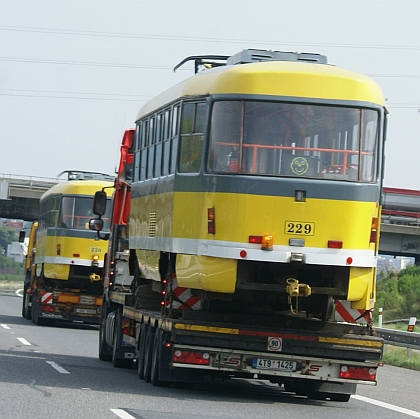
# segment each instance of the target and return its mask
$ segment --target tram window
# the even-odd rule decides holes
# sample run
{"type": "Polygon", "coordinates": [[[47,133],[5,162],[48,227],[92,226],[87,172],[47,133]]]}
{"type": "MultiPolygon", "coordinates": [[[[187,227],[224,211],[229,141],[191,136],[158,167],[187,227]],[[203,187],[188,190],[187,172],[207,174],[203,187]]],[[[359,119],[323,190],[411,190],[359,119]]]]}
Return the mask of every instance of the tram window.
{"type": "Polygon", "coordinates": [[[60,202],[60,198],[57,196],[50,198],[50,209],[49,222],[48,226],[51,227],[57,227],[59,208],[60,202]]]}
{"type": "Polygon", "coordinates": [[[207,170],[215,172],[238,172],[237,164],[239,157],[239,151],[241,127],[241,123],[243,108],[243,102],[231,101],[220,101],[213,104],[211,123],[210,140],[211,144],[208,157],[207,170]]]}
{"type": "Polygon", "coordinates": [[[178,135],[179,131],[178,119],[179,115],[179,105],[177,105],[173,107],[172,120],[172,124],[171,137],[174,137],[178,135]]]}
{"type": "Polygon", "coordinates": [[[146,120],[142,122],[141,137],[141,148],[139,162],[140,160],[140,180],[144,180],[146,179],[147,161],[147,147],[146,149],[147,143],[148,121],[146,120]]]}
{"type": "MultiPolygon", "coordinates": [[[[59,227],[64,228],[82,230],[88,230],[89,221],[93,216],[92,208],[93,206],[93,197],[76,197],[64,196],[62,198],[61,207],[60,222],[59,227]]],[[[107,205],[106,213],[102,217],[104,221],[104,230],[109,229],[109,217],[111,205],[107,205]]]]}
{"type": "Polygon", "coordinates": [[[307,177],[320,177],[325,179],[370,182],[376,180],[377,173],[378,125],[379,114],[376,110],[311,104],[253,101],[220,101],[213,104],[211,116],[210,137],[207,164],[207,171],[219,173],[239,173],[255,175],[307,177]]]}
{"type": "Polygon", "coordinates": [[[184,103],[181,119],[181,139],[180,150],[179,171],[185,173],[197,173],[200,169],[203,144],[203,135],[202,133],[204,126],[205,103],[184,103]]]}
{"type": "Polygon", "coordinates": [[[170,131],[171,125],[171,119],[170,121],[171,113],[171,109],[169,108],[170,109],[166,109],[164,113],[164,121],[163,126],[164,126],[163,130],[164,132],[164,136],[163,136],[165,140],[170,138],[170,134],[171,130],[170,131]]]}

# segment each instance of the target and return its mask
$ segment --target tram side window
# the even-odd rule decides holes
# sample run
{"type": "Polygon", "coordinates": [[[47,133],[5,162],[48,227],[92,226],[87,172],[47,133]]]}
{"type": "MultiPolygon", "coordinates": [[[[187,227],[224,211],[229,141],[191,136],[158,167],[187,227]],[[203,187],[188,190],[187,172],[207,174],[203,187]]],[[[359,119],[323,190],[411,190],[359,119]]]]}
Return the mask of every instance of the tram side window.
{"type": "Polygon", "coordinates": [[[180,124],[179,119],[180,109],[180,105],[174,105],[172,113],[172,119],[171,140],[170,163],[170,174],[175,173],[177,154],[178,147],[179,127],[180,124]]]}
{"type": "Polygon", "coordinates": [[[136,182],[139,180],[140,172],[140,161],[141,139],[141,126],[139,123],[136,127],[135,139],[134,156],[134,166],[133,177],[133,181],[136,182]]]}
{"type": "Polygon", "coordinates": [[[186,102],[183,107],[181,119],[181,136],[180,143],[179,172],[184,173],[198,173],[200,169],[203,146],[203,134],[204,130],[206,105],[204,102],[196,103],[186,102]]]}
{"type": "Polygon", "coordinates": [[[169,108],[165,110],[163,116],[163,144],[162,167],[162,175],[165,176],[169,174],[170,166],[170,154],[171,140],[170,142],[171,136],[171,118],[172,110],[173,109],[169,108]]]}
{"type": "Polygon", "coordinates": [[[139,161],[140,159],[140,180],[144,180],[146,179],[147,167],[147,138],[148,126],[148,122],[149,121],[145,120],[141,122],[141,127],[140,156],[139,161]]]}
{"type": "Polygon", "coordinates": [[[161,176],[161,172],[162,164],[161,166],[162,158],[162,126],[163,118],[162,113],[159,113],[156,118],[156,125],[155,134],[156,140],[154,160],[154,177],[159,177],[161,176]]]}

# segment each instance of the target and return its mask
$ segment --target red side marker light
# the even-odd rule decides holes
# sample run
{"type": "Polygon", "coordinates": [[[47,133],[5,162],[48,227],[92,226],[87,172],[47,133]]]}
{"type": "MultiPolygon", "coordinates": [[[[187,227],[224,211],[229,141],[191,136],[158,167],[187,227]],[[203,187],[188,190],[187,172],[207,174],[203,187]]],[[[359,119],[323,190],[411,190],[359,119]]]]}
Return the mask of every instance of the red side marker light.
{"type": "Polygon", "coordinates": [[[328,248],[336,249],[340,249],[344,246],[343,245],[342,241],[333,240],[329,240],[328,243],[328,248]]]}

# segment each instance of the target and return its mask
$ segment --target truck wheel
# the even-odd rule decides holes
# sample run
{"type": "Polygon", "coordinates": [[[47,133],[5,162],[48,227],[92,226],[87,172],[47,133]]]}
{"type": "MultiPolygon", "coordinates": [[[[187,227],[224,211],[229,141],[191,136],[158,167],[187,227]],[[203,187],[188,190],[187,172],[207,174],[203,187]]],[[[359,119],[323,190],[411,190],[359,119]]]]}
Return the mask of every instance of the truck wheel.
{"type": "Polygon", "coordinates": [[[160,330],[157,330],[155,334],[153,345],[152,355],[151,374],[151,382],[153,386],[168,386],[169,383],[159,380],[159,366],[161,359],[161,352],[160,350],[162,334],[160,330]]]}
{"type": "Polygon", "coordinates": [[[144,364],[145,356],[144,358],[146,342],[146,338],[148,327],[147,323],[142,323],[140,333],[138,352],[137,366],[138,374],[139,379],[144,379],[144,364]]]}
{"type": "Polygon", "coordinates": [[[24,286],[23,294],[22,307],[22,317],[26,318],[25,317],[25,307],[27,296],[26,290],[26,286],[24,286]]]}
{"type": "Polygon", "coordinates": [[[36,300],[36,296],[33,296],[32,308],[31,313],[31,317],[32,323],[36,324],[37,325],[39,324],[38,309],[38,303],[36,300]]]}
{"type": "Polygon", "coordinates": [[[111,361],[112,359],[112,354],[105,340],[105,336],[104,329],[103,321],[102,320],[100,324],[99,335],[99,359],[103,361],[111,361]]]}
{"type": "Polygon", "coordinates": [[[331,393],[330,392],[329,397],[331,401],[340,402],[348,402],[350,399],[351,395],[349,394],[331,393]]]}
{"type": "Polygon", "coordinates": [[[149,325],[148,332],[147,332],[145,348],[144,357],[144,380],[149,383],[151,382],[151,374],[152,356],[153,346],[155,334],[155,328],[151,325],[149,325]]]}
{"type": "Polygon", "coordinates": [[[115,322],[114,331],[113,344],[112,359],[112,363],[114,367],[119,368],[131,368],[133,360],[131,359],[125,359],[118,358],[118,350],[120,349],[121,333],[120,324],[121,326],[121,312],[117,311],[115,322]]]}

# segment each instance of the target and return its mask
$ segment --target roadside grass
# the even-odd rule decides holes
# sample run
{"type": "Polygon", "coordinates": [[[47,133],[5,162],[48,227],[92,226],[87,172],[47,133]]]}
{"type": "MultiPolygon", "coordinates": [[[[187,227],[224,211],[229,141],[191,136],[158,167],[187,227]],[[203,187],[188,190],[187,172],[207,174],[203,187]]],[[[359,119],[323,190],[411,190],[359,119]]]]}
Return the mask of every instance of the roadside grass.
{"type": "Polygon", "coordinates": [[[383,356],[383,364],[390,365],[398,367],[420,371],[420,351],[410,350],[406,348],[389,345],[386,345],[385,352],[383,356]]]}
{"type": "Polygon", "coordinates": [[[15,290],[23,288],[23,279],[21,275],[1,275],[0,278],[0,289],[6,289],[15,290]]]}

